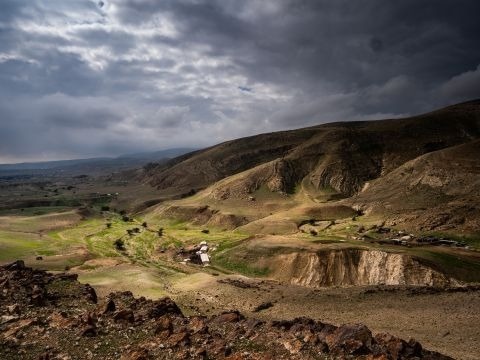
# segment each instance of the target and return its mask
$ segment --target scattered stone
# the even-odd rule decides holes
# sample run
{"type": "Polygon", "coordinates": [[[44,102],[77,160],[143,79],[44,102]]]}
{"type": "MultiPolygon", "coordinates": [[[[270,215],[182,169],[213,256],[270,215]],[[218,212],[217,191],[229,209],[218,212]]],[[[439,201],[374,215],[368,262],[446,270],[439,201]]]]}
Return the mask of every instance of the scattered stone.
{"type": "MultiPolygon", "coordinates": [[[[0,267],[0,312],[3,308],[0,330],[0,359],[104,359],[138,360],[157,359],[292,359],[296,360],[313,358],[389,360],[396,359],[451,360],[443,355],[423,349],[421,345],[414,340],[405,341],[388,334],[379,334],[373,337],[369,329],[362,324],[335,326],[304,318],[282,321],[263,322],[252,318],[246,319],[237,311],[229,311],[218,315],[185,317],[175,303],[169,297],[154,301],[143,298],[135,298],[131,292],[119,292],[110,294],[103,308],[93,305],[93,296],[88,287],[77,282],[76,277],[69,274],[53,275],[43,271],[26,268],[21,261],[0,267]]],[[[268,308],[265,302],[256,308],[268,308]]],[[[461,291],[479,291],[473,288],[461,291]]]]}

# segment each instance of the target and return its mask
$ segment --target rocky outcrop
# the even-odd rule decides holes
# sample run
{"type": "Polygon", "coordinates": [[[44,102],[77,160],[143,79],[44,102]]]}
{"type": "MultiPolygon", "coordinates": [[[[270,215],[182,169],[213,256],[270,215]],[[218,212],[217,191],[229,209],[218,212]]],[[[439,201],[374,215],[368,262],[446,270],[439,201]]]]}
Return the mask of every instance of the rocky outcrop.
{"type": "Polygon", "coordinates": [[[26,268],[20,261],[11,265],[0,267],[0,359],[110,359],[135,360],[158,359],[314,359],[322,358],[351,359],[427,359],[447,360],[452,358],[426,350],[415,340],[406,341],[387,334],[374,335],[366,326],[359,324],[343,325],[339,327],[305,318],[282,321],[267,322],[246,318],[236,310],[209,317],[201,316],[185,317],[174,302],[167,298],[154,301],[143,298],[134,298],[130,292],[113,293],[96,305],[92,300],[91,290],[85,291],[86,286],[79,284],[74,276],[64,275],[54,275],[26,268]],[[31,299],[36,292],[44,294],[44,302],[38,304],[31,299]],[[35,285],[40,291],[34,292],[35,285]]]}
{"type": "Polygon", "coordinates": [[[456,281],[435,270],[423,265],[413,258],[405,255],[374,250],[344,249],[340,250],[329,250],[317,252],[296,252],[278,255],[274,261],[275,265],[269,267],[273,269],[271,276],[280,280],[293,284],[316,288],[333,286],[368,285],[415,285],[444,286],[457,283],[456,281]]]}

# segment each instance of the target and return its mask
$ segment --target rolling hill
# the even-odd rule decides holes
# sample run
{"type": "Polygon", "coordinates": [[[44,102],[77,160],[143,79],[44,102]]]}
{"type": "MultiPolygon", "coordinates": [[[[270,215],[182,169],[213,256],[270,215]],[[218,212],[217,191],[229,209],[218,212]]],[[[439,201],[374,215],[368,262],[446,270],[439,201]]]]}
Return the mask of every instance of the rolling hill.
{"type": "Polygon", "coordinates": [[[188,205],[207,205],[230,214],[248,215],[241,223],[255,221],[285,210],[302,208],[302,216],[306,216],[305,206],[323,207],[333,202],[395,222],[407,222],[419,230],[448,229],[453,226],[478,231],[478,223],[470,218],[477,217],[480,188],[478,183],[480,160],[480,100],[475,100],[409,118],[372,121],[331,123],[302,129],[265,134],[234,140],[185,155],[165,163],[144,168],[139,177],[142,182],[147,183],[166,193],[189,194],[200,193],[189,200],[188,205]],[[244,209],[238,202],[258,200],[254,207],[259,211],[244,209]],[[451,214],[461,209],[465,216],[453,221],[451,214]],[[259,203],[266,193],[268,200],[263,205],[270,206],[266,212],[259,203]],[[435,209],[434,213],[426,214],[429,209],[435,209]],[[433,216],[435,221],[429,220],[433,216]]]}

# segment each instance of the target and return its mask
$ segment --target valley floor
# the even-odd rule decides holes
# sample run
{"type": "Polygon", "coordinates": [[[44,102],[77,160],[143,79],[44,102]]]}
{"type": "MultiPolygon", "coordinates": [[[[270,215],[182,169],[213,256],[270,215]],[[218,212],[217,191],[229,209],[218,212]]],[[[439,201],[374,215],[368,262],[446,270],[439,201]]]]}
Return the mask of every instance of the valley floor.
{"type": "MultiPolygon", "coordinates": [[[[345,240],[324,240],[306,235],[253,237],[240,233],[211,229],[206,233],[199,227],[180,222],[154,222],[149,219],[146,227],[142,226],[142,219],[123,220],[118,214],[107,212],[83,220],[75,210],[65,209],[59,212],[55,211],[33,216],[29,214],[0,216],[0,264],[23,258],[27,265],[56,272],[67,270],[78,275],[81,282],[91,284],[102,297],[113,291],[132,291],[135,296],[144,296],[151,299],[169,296],[180,306],[185,314],[217,314],[227,310],[237,309],[246,315],[267,320],[306,317],[338,325],[346,323],[364,323],[375,333],[386,332],[405,338],[414,338],[428,348],[459,359],[470,360],[478,359],[480,331],[480,288],[471,286],[470,291],[450,291],[418,286],[371,286],[312,288],[292,285],[274,279],[257,264],[262,264],[257,257],[268,257],[294,248],[306,251],[317,251],[324,248],[337,249],[362,246],[345,240]],[[178,249],[191,246],[205,240],[218,247],[218,254],[212,254],[212,266],[186,265],[178,261],[178,249]],[[114,246],[116,239],[123,239],[125,250],[119,250],[114,246]],[[127,231],[139,227],[139,233],[130,236],[127,231]],[[157,229],[164,226],[164,235],[158,236],[157,229]],[[264,310],[254,311],[263,304],[264,310]],[[30,233],[22,232],[27,227],[30,233]]],[[[463,253],[440,249],[436,253],[455,256],[463,253]]],[[[478,259],[474,257],[473,264],[477,267],[478,259]]],[[[469,256],[478,256],[472,251],[469,256]]]]}
{"type": "Polygon", "coordinates": [[[475,360],[480,352],[480,315],[478,311],[480,304],[480,291],[456,292],[423,293],[416,288],[390,288],[388,292],[376,287],[329,288],[313,290],[298,286],[290,286],[268,281],[241,281],[252,285],[248,287],[238,287],[238,283],[219,284],[218,279],[202,280],[194,293],[180,289],[171,296],[186,309],[194,306],[194,312],[207,313],[217,313],[224,309],[237,309],[250,316],[266,319],[291,319],[304,316],[334,324],[357,323],[366,324],[374,333],[385,332],[404,338],[414,338],[423,344],[426,348],[435,350],[458,359],[475,360]],[[254,312],[255,307],[271,302],[273,306],[259,312],[254,312]]]}
{"type": "Polygon", "coordinates": [[[480,287],[474,287],[468,291],[412,286],[396,286],[392,287],[376,286],[311,289],[300,286],[282,284],[277,281],[262,279],[254,279],[238,275],[211,274],[199,272],[172,278],[156,277],[154,270],[140,266],[121,264],[111,268],[106,267],[101,273],[105,274],[101,281],[95,282],[96,276],[80,271],[79,281],[91,283],[102,297],[113,291],[131,290],[136,296],[155,298],[162,295],[171,297],[181,308],[186,315],[213,315],[236,309],[247,316],[268,320],[293,319],[299,317],[306,317],[336,325],[359,323],[365,324],[375,333],[386,332],[406,339],[413,338],[429,349],[433,349],[456,359],[469,360],[476,360],[480,351],[480,312],[480,287]],[[128,275],[132,281],[125,282],[117,280],[128,275]],[[268,304],[265,310],[256,311],[256,307],[268,304]]]}

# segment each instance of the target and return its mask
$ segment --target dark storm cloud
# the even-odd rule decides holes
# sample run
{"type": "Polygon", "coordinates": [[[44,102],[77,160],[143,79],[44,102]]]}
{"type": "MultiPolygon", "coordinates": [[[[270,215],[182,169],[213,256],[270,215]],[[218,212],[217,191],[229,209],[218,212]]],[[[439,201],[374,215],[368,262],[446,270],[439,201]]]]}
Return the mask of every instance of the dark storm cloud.
{"type": "Polygon", "coordinates": [[[476,19],[480,9],[478,2],[437,0],[389,2],[379,0],[353,1],[299,0],[162,0],[72,1],[4,0],[0,8],[0,162],[34,158],[38,155],[57,158],[113,154],[177,146],[200,146],[253,133],[303,126],[327,121],[364,119],[398,116],[425,111],[455,102],[480,97],[480,22],[476,19]]]}

